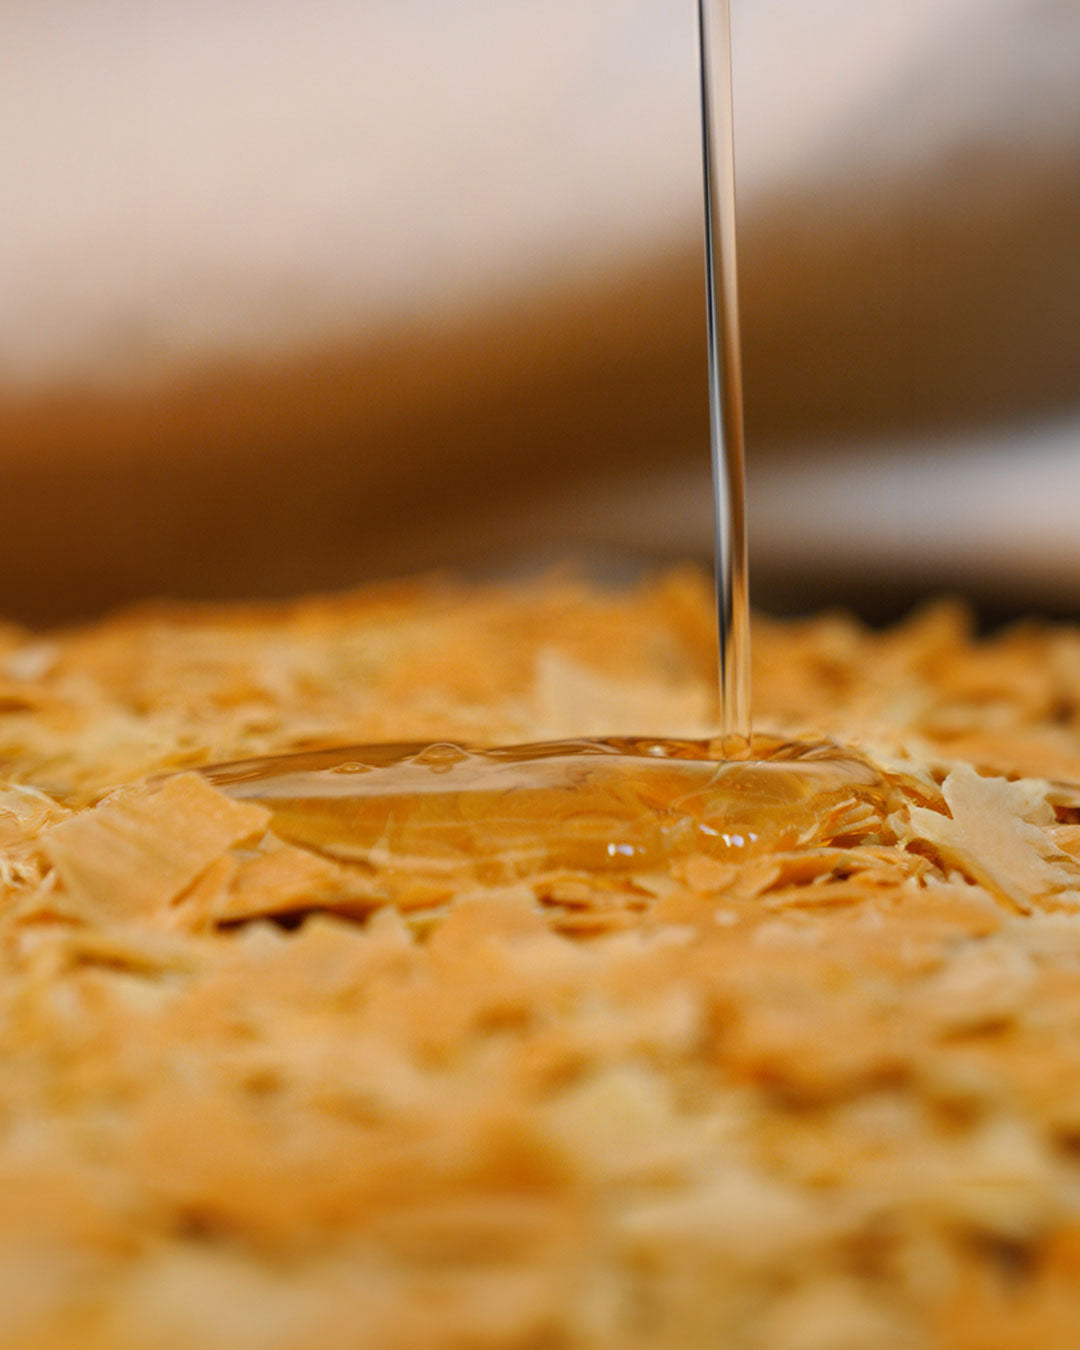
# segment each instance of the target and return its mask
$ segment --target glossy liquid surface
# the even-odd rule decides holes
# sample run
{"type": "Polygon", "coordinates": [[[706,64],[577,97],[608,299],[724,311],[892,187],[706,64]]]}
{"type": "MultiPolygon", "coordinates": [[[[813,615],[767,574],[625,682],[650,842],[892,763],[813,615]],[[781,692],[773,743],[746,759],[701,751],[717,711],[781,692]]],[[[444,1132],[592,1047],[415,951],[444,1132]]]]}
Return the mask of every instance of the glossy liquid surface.
{"type": "Polygon", "coordinates": [[[753,759],[721,759],[714,753],[717,742],[622,738],[474,749],[454,744],[357,746],[220,765],[203,772],[232,796],[266,805],[273,813],[273,828],[280,837],[344,861],[419,870],[431,875],[499,882],[557,869],[599,872],[651,869],[679,857],[701,854],[721,860],[741,860],[766,850],[815,844],[865,826],[879,796],[880,782],[868,764],[827,747],[757,742],[753,759]]]}

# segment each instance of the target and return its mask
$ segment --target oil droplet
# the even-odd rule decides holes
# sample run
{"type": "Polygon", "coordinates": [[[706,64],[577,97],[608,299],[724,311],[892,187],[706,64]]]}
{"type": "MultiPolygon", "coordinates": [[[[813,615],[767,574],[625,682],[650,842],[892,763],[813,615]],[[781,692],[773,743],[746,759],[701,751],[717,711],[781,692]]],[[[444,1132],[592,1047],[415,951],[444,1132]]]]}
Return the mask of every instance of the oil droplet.
{"type": "Polygon", "coordinates": [[[720,758],[720,742],[626,738],[550,742],[492,749],[477,749],[449,743],[354,746],[212,766],[203,771],[209,780],[234,797],[263,804],[270,810],[277,836],[342,860],[494,884],[561,868],[601,873],[653,869],[679,857],[700,854],[723,860],[745,859],[770,850],[813,845],[842,835],[857,821],[865,831],[869,811],[880,814],[881,782],[874,769],[856,756],[825,745],[795,745],[756,737],[752,758],[720,758]]]}

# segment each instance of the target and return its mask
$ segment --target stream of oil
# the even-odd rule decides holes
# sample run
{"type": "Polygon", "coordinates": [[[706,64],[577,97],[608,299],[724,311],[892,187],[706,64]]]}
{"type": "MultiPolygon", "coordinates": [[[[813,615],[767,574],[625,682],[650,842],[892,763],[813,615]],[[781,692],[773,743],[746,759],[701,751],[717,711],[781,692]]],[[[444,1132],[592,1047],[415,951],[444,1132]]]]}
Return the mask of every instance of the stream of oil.
{"type": "Polygon", "coordinates": [[[730,0],[697,0],[699,37],[705,231],[706,298],[711,460],[714,503],[714,546],[718,631],[720,719],[725,742],[735,738],[748,744],[751,737],[749,605],[745,493],[745,441],[738,294],[734,124],[730,0]]]}
{"type": "Polygon", "coordinates": [[[342,860],[495,882],[564,867],[580,871],[645,870],[693,853],[725,860],[842,837],[878,808],[881,786],[877,775],[859,758],[822,745],[794,745],[751,735],[742,391],[735,244],[735,201],[729,0],[698,0],[704,167],[708,361],[715,519],[721,736],[711,741],[628,738],[568,741],[482,749],[446,743],[351,746],[213,766],[203,772],[228,794],[268,806],[277,835],[342,860]]]}

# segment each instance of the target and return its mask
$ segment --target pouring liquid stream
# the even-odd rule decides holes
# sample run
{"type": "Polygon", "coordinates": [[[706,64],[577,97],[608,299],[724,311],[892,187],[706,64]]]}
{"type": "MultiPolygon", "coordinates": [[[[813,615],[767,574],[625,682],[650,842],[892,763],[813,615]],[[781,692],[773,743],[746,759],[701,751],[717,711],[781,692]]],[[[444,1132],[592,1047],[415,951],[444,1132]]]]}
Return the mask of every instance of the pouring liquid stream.
{"type": "Polygon", "coordinates": [[[621,737],[481,749],[450,743],[348,746],[212,766],[202,772],[232,796],[266,805],[278,837],[349,863],[375,867],[400,897],[419,879],[421,892],[466,880],[495,884],[561,868],[593,873],[647,870],[695,853],[730,861],[772,849],[820,844],[862,828],[880,809],[880,779],[863,760],[822,745],[801,745],[750,735],[749,623],[744,485],[744,440],[738,306],[729,0],[697,0],[704,174],[708,360],[718,626],[720,735],[708,741],[621,737]]]}
{"type": "Polygon", "coordinates": [[[749,601],[745,495],[745,441],[737,269],[737,239],[730,0],[697,0],[699,37],[705,226],[706,299],[711,461],[714,504],[714,551],[717,612],[719,701],[722,738],[747,748],[751,739],[749,601]]]}

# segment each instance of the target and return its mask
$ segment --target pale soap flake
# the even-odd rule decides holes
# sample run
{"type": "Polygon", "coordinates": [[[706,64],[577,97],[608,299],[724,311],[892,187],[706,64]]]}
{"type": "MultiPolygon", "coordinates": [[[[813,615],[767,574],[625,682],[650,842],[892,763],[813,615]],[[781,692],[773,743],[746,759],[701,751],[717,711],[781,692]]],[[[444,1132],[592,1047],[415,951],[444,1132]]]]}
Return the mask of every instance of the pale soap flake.
{"type": "Polygon", "coordinates": [[[1031,783],[1014,782],[998,777],[982,777],[966,765],[957,765],[946,778],[941,788],[950,816],[917,805],[909,808],[910,837],[931,843],[946,862],[1023,912],[1030,912],[1038,900],[1052,896],[1060,900],[1080,901],[1080,868],[1062,854],[1040,823],[1052,823],[1053,813],[1031,783]]]}

